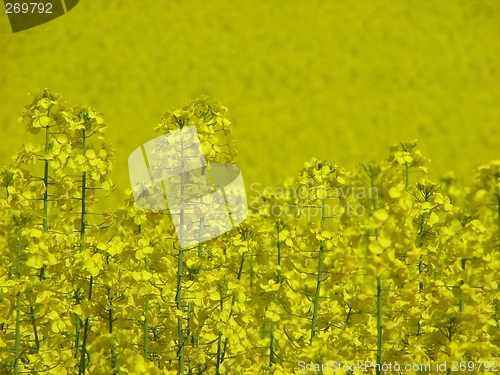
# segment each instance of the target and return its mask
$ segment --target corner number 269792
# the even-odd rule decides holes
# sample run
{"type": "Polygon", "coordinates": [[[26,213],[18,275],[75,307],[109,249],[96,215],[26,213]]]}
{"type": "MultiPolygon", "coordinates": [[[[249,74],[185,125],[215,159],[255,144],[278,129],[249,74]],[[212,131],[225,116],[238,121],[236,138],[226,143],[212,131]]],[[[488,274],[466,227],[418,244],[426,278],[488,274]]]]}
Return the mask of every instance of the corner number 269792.
{"type": "Polygon", "coordinates": [[[43,3],[29,2],[31,3],[6,3],[6,13],[10,14],[15,13],[13,14],[28,13],[52,13],[52,4],[50,3],[45,4],[43,3]]]}

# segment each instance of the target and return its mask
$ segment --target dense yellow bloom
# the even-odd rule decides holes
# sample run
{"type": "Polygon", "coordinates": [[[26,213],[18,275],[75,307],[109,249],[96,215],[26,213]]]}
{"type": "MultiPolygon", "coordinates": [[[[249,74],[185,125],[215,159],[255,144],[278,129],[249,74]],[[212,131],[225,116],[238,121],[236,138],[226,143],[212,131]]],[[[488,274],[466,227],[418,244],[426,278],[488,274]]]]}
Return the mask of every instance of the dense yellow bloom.
{"type": "MultiPolygon", "coordinates": [[[[426,178],[427,162],[418,149],[416,140],[406,140],[391,148],[389,158],[348,171],[331,162],[310,159],[296,177],[249,200],[251,214],[239,227],[217,238],[189,248],[180,248],[169,212],[146,212],[135,205],[130,193],[122,206],[104,214],[94,210],[101,190],[108,195],[115,189],[110,179],[114,150],[104,138],[104,118],[98,111],[80,106],[74,108],[61,101],[60,96],[47,90],[38,92],[23,113],[29,132],[44,133],[44,144],[23,144],[14,157],[14,165],[0,169],[0,258],[0,371],[11,373],[48,371],[52,374],[138,374],[216,373],[225,374],[291,374],[298,371],[299,363],[320,364],[334,361],[344,364],[360,361],[432,364],[457,361],[493,361],[500,356],[499,254],[500,234],[500,161],[480,167],[468,187],[447,176],[441,185],[426,178]]],[[[236,152],[231,137],[231,123],[225,116],[226,108],[203,97],[165,115],[157,129],[167,132],[188,124],[196,125],[210,162],[231,161],[236,152]]],[[[324,369],[323,374],[346,373],[342,370],[324,369]]]]}

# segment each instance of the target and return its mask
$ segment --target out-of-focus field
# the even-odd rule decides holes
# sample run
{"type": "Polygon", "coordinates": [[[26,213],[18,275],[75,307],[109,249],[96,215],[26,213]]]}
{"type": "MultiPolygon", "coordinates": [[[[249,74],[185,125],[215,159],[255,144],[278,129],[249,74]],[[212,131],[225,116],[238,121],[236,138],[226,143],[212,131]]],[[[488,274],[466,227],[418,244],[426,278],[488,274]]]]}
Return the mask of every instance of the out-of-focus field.
{"type": "Polygon", "coordinates": [[[418,138],[421,150],[432,159],[433,177],[450,170],[466,178],[478,164],[500,157],[500,2],[496,0],[395,1],[391,0],[335,1],[180,1],[82,0],[78,6],[63,17],[31,30],[12,34],[5,14],[0,16],[0,126],[1,132],[0,165],[8,164],[13,152],[24,142],[35,141],[17,122],[22,106],[32,101],[26,95],[38,88],[50,88],[72,104],[89,104],[104,113],[118,158],[113,173],[119,200],[128,186],[127,157],[135,148],[157,135],[153,130],[165,111],[180,107],[200,95],[207,94],[230,109],[228,115],[235,125],[234,133],[239,142],[239,163],[247,183],[276,184],[282,178],[295,175],[309,157],[325,158],[349,168],[361,161],[377,160],[385,156],[388,145],[408,137],[418,138]]]}

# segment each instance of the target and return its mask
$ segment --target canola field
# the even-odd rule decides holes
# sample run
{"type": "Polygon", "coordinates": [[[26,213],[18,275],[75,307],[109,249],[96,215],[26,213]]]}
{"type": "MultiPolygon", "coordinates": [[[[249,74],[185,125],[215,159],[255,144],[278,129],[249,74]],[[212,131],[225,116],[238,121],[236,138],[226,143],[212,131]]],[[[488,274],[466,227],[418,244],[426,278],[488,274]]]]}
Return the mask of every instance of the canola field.
{"type": "MultiPolygon", "coordinates": [[[[196,129],[206,162],[201,174],[181,173],[181,179],[166,177],[164,186],[182,193],[169,193],[167,209],[143,209],[157,203],[158,186],[137,181],[127,192],[128,200],[114,210],[100,211],[98,197],[106,199],[117,190],[111,179],[114,149],[106,138],[106,120],[102,113],[92,108],[64,102],[59,94],[45,90],[36,92],[18,120],[41,142],[27,144],[15,154],[13,165],[0,169],[0,246],[0,350],[0,370],[6,374],[36,373],[67,374],[294,374],[306,372],[320,374],[415,374],[448,371],[479,374],[496,374],[500,355],[500,290],[498,285],[500,254],[500,159],[481,166],[467,186],[449,175],[438,183],[427,177],[429,161],[418,148],[417,140],[408,139],[392,146],[386,159],[347,170],[328,160],[310,159],[293,179],[249,198],[249,215],[233,229],[220,231],[227,206],[233,214],[247,208],[247,202],[235,199],[235,191],[222,187],[227,198],[219,201],[203,188],[207,175],[214,174],[217,164],[234,162],[235,146],[226,107],[203,97],[164,115],[157,130],[165,134],[191,134],[186,129],[196,129]],[[202,241],[214,228],[219,234],[202,241]]],[[[166,156],[188,162],[190,136],[175,146],[157,142],[147,150],[151,177],[164,172],[166,156]]]]}
{"type": "Polygon", "coordinates": [[[16,121],[29,93],[46,87],[62,94],[70,103],[91,105],[106,114],[110,138],[118,152],[114,178],[120,187],[118,195],[121,199],[127,184],[127,157],[136,147],[155,136],[153,129],[165,112],[177,108],[202,95],[207,95],[229,108],[239,151],[238,161],[247,184],[256,183],[273,186],[281,180],[294,174],[311,157],[335,160],[339,165],[351,168],[363,161],[374,161],[383,158],[388,145],[410,137],[419,139],[420,147],[432,161],[431,173],[436,177],[452,170],[465,179],[479,165],[498,157],[500,113],[500,28],[500,5],[496,0],[423,2],[419,1],[245,1],[99,1],[84,0],[68,14],[36,28],[12,35],[6,17],[0,17],[0,125],[3,142],[0,157],[4,165],[27,136],[16,121]]]}
{"type": "MultiPolygon", "coordinates": [[[[150,1],[101,2],[86,0],[64,16],[36,28],[12,34],[6,16],[0,20],[1,126],[4,140],[0,158],[0,374],[277,374],[418,374],[453,373],[496,374],[500,369],[500,162],[498,142],[500,79],[497,63],[500,53],[500,5],[494,1],[395,2],[391,1],[304,2],[150,1]],[[210,172],[217,163],[234,163],[241,169],[247,190],[248,217],[231,231],[191,246],[181,246],[182,237],[170,207],[163,211],[144,210],[154,192],[145,190],[135,202],[126,162],[132,151],[155,137],[188,127],[195,126],[210,172]]],[[[208,227],[199,211],[200,218],[186,223],[187,230],[202,237],[208,227]]],[[[204,201],[201,210],[228,208],[223,204],[204,201]]],[[[195,177],[188,189],[200,188],[195,177]]]]}

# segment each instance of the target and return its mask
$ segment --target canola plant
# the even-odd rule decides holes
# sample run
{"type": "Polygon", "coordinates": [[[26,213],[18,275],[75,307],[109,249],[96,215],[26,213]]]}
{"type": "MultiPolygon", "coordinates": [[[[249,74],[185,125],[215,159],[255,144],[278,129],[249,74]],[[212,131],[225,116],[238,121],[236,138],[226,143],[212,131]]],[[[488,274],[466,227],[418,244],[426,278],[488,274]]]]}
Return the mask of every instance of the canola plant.
{"type": "MultiPolygon", "coordinates": [[[[467,185],[449,175],[436,182],[426,177],[429,160],[419,151],[416,139],[404,140],[390,148],[388,157],[377,163],[364,163],[349,171],[331,161],[310,159],[296,176],[249,197],[249,215],[241,225],[223,235],[192,247],[180,248],[169,211],[147,211],[138,207],[129,188],[127,200],[117,208],[102,212],[97,201],[115,193],[113,181],[113,146],[106,139],[106,122],[101,112],[86,106],[72,106],[47,89],[36,92],[32,102],[24,107],[20,122],[38,138],[37,144],[22,144],[10,165],[0,169],[0,374],[249,374],[297,374],[307,372],[321,374],[401,373],[404,365],[408,374],[435,373],[444,368],[461,373],[493,374],[498,372],[500,352],[499,270],[500,256],[500,160],[480,166],[467,185]]],[[[196,126],[209,165],[221,161],[232,163],[236,154],[231,122],[226,116],[227,107],[202,97],[177,110],[166,113],[155,130],[165,134],[187,125],[196,126]]]]}

